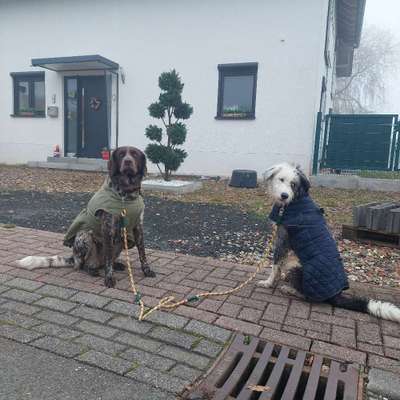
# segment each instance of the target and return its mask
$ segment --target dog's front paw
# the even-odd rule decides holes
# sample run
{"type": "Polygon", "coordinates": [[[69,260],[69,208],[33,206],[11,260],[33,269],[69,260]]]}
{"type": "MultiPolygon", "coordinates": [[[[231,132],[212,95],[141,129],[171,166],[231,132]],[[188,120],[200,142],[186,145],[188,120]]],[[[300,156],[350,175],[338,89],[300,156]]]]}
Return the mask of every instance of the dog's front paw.
{"type": "Polygon", "coordinates": [[[104,281],[104,285],[108,288],[114,288],[116,283],[116,282],[115,278],[111,275],[106,275],[104,281]]]}
{"type": "Polygon", "coordinates": [[[156,273],[152,270],[150,268],[148,265],[143,265],[142,268],[143,272],[145,277],[149,277],[151,278],[156,277],[156,273]]]}
{"type": "Polygon", "coordinates": [[[257,286],[263,287],[266,288],[270,288],[274,287],[274,283],[273,281],[268,279],[269,280],[265,280],[259,281],[257,282],[257,286]]]}

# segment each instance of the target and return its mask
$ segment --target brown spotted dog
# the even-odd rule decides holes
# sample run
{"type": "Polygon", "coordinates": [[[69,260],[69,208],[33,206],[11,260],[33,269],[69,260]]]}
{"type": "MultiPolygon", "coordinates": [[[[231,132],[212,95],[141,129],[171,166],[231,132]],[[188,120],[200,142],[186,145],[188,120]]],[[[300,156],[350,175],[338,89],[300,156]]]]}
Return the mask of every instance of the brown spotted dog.
{"type": "Polygon", "coordinates": [[[115,287],[115,280],[113,270],[124,270],[124,265],[117,261],[124,246],[123,228],[126,227],[128,248],[137,247],[140,261],[143,272],[146,277],[154,277],[155,273],[150,269],[146,257],[144,243],[143,226],[144,204],[141,192],[141,182],[146,173],[146,158],[143,152],[134,147],[123,146],[118,148],[114,151],[108,164],[108,176],[101,189],[92,197],[87,206],[75,219],[66,233],[63,244],[72,248],[73,254],[69,257],[54,256],[50,257],[29,256],[17,262],[21,265],[31,269],[38,268],[71,266],[81,270],[85,270],[92,275],[98,275],[101,268],[105,268],[105,287],[115,287]],[[123,209],[126,213],[126,217],[120,216],[123,209]]]}

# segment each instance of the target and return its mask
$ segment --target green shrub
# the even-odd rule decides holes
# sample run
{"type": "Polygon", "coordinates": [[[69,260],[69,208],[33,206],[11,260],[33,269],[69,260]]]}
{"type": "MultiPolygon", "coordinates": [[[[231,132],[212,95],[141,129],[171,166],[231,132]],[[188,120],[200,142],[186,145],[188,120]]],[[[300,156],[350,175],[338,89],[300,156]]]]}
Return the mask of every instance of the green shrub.
{"type": "Polygon", "coordinates": [[[181,145],[185,142],[187,134],[187,129],[185,124],[179,121],[188,119],[194,111],[190,104],[183,102],[181,97],[184,85],[181,81],[180,77],[176,71],[163,72],[158,79],[158,83],[161,90],[158,101],[151,104],[148,109],[151,117],[162,120],[165,130],[165,139],[163,144],[163,138],[164,130],[156,125],[149,125],[146,129],[145,133],[146,137],[155,143],[149,143],[145,150],[146,155],[150,161],[156,164],[161,174],[166,181],[170,180],[172,172],[177,170],[187,156],[186,152],[177,146],[181,145]],[[163,164],[163,169],[159,166],[163,164]]]}

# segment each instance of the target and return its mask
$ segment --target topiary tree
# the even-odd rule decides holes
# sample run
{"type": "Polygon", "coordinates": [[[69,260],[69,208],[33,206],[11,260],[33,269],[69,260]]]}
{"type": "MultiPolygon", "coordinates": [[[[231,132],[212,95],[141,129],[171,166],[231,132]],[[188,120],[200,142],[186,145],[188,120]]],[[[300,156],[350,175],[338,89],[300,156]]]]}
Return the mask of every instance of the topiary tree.
{"type": "Polygon", "coordinates": [[[181,81],[180,77],[176,71],[172,70],[161,74],[158,80],[158,85],[162,91],[157,102],[151,104],[148,108],[150,116],[161,120],[164,126],[166,135],[166,139],[163,144],[163,129],[155,125],[149,125],[146,129],[146,137],[156,143],[151,143],[146,147],[145,152],[150,161],[156,164],[165,181],[169,181],[171,177],[171,173],[177,170],[187,156],[186,152],[177,146],[181,145],[185,142],[187,133],[186,125],[179,121],[188,119],[194,111],[190,104],[183,102],[181,96],[184,85],[181,81]],[[164,171],[160,168],[160,164],[164,164],[164,171]]]}

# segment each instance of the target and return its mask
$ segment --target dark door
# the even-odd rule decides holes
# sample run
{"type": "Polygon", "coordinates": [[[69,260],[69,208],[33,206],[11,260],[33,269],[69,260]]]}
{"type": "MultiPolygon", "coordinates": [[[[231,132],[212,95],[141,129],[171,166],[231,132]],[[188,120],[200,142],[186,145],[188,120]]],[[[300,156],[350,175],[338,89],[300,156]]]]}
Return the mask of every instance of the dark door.
{"type": "Polygon", "coordinates": [[[106,83],[104,76],[90,76],[86,77],[68,77],[65,81],[65,143],[66,153],[70,154],[74,154],[79,157],[100,158],[102,149],[108,146],[107,100],[106,83]]]}
{"type": "Polygon", "coordinates": [[[104,147],[108,147],[107,126],[107,107],[106,86],[104,76],[93,76],[89,77],[80,77],[81,89],[81,138],[79,155],[83,157],[101,158],[101,151],[104,147]]]}

